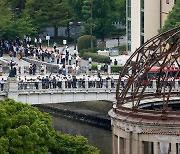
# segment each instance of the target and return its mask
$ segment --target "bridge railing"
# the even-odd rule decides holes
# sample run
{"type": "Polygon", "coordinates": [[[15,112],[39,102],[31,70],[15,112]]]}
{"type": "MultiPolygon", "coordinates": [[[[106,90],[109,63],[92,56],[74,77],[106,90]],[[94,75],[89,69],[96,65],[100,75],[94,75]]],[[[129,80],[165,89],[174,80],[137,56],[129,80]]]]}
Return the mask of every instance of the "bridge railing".
{"type": "Polygon", "coordinates": [[[8,87],[8,83],[6,82],[1,82],[0,85],[0,93],[3,93],[7,91],[8,87]]]}
{"type": "Polygon", "coordinates": [[[34,81],[22,82],[18,82],[18,90],[28,90],[39,90],[48,89],[63,90],[78,89],[76,90],[82,89],[86,90],[91,89],[114,89],[115,91],[116,86],[118,81],[117,80],[105,79],[101,81],[92,81],[77,79],[79,80],[72,82],[74,81],[64,81],[66,80],[59,81],[55,82],[57,83],[50,82],[34,81]]]}
{"type": "MultiPolygon", "coordinates": [[[[91,81],[79,79],[76,81],[71,81],[67,80],[57,81],[56,83],[50,82],[34,81],[22,82],[18,82],[18,89],[21,90],[33,90],[52,89],[61,90],[78,89],[76,90],[81,89],[87,90],[90,89],[116,89],[116,85],[117,85],[118,81],[117,79],[111,80],[113,79],[104,79],[100,81],[91,81]]],[[[164,88],[165,85],[165,90],[169,91],[168,85],[171,84],[172,86],[172,91],[180,91],[180,80],[176,80],[175,82],[169,83],[167,81],[167,84],[162,86],[162,85],[159,87],[164,88]]],[[[149,92],[155,92],[157,87],[157,82],[158,81],[154,80],[150,82],[151,83],[147,86],[146,91],[149,92]]],[[[121,88],[123,89],[123,87],[121,84],[121,88]]],[[[141,90],[141,89],[142,88],[138,89],[141,90]]],[[[134,88],[136,87],[135,85],[134,88]]]]}

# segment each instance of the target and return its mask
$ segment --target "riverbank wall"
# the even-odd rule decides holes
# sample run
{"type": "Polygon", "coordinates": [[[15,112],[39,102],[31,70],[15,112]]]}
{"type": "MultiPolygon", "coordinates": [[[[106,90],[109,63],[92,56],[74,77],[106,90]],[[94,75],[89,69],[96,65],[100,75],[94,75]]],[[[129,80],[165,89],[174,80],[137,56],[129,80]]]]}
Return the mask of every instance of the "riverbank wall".
{"type": "Polygon", "coordinates": [[[111,121],[109,115],[108,117],[108,112],[111,108],[111,102],[101,101],[96,101],[92,102],[76,102],[72,103],[56,104],[37,105],[34,106],[38,107],[41,111],[45,112],[49,112],[48,113],[58,116],[61,116],[76,120],[85,123],[98,127],[105,128],[103,129],[111,130],[111,121]]]}

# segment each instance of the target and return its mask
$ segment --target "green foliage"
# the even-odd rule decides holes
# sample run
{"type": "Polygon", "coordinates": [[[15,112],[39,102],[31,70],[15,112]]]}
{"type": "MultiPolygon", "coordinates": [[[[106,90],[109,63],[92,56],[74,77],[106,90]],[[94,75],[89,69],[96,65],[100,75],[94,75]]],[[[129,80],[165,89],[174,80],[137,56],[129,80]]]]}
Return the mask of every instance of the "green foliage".
{"type": "Polygon", "coordinates": [[[177,0],[172,10],[168,15],[168,17],[164,25],[163,29],[159,30],[161,31],[165,31],[170,29],[173,28],[180,26],[180,0],[177,0]]]}
{"type": "Polygon", "coordinates": [[[76,136],[76,137],[68,135],[69,134],[62,135],[61,133],[57,132],[56,132],[54,136],[55,140],[56,140],[56,144],[53,144],[53,146],[51,152],[57,154],[68,154],[66,153],[71,154],[99,154],[99,150],[97,150],[97,149],[93,147],[88,145],[88,140],[85,138],[81,136],[76,136]]]}
{"type": "MultiPolygon", "coordinates": [[[[83,35],[85,36],[81,36],[78,40],[77,47],[78,45],[78,50],[80,53],[82,49],[87,49],[91,47],[91,36],[89,35],[83,35]]],[[[93,43],[93,47],[96,47],[97,45],[97,41],[95,37],[93,35],[92,39],[93,43]]]]}
{"type": "Polygon", "coordinates": [[[124,66],[112,65],[111,66],[111,72],[116,73],[120,73],[118,72],[122,71],[123,67],[124,66]]]}
{"type": "Polygon", "coordinates": [[[23,14],[26,16],[30,16],[31,20],[32,20],[33,24],[37,29],[39,33],[43,31],[46,28],[50,26],[54,27],[55,29],[56,34],[54,35],[57,35],[57,27],[66,25],[69,20],[69,9],[66,0],[48,0],[41,2],[43,1],[35,0],[26,0],[25,7],[24,11],[23,9],[23,14]]]}
{"type": "Polygon", "coordinates": [[[72,13],[74,17],[74,20],[78,21],[82,21],[83,17],[82,9],[83,3],[83,1],[81,0],[67,0],[69,6],[72,13]]]}
{"type": "Polygon", "coordinates": [[[104,50],[104,48],[95,47],[93,48],[83,49],[79,51],[80,56],[82,56],[84,53],[89,52],[93,53],[97,53],[98,50],[104,50]]]}
{"type": "MultiPolygon", "coordinates": [[[[79,0],[68,0],[69,4],[71,7],[75,15],[77,20],[81,20],[84,24],[84,34],[90,34],[90,26],[92,26],[93,34],[95,36],[98,38],[102,39],[102,41],[107,37],[111,35],[112,32],[115,27],[113,26],[113,22],[118,20],[119,18],[120,20],[119,15],[121,11],[117,6],[117,4],[119,5],[122,3],[117,3],[117,0],[83,0],[85,1],[79,0]],[[92,8],[92,18],[91,17],[91,6],[92,8]],[[91,22],[91,18],[92,20],[92,24],[91,22]]],[[[123,2],[123,7],[125,7],[124,3],[123,2]]],[[[125,10],[125,8],[124,8],[124,12],[125,10]]],[[[123,19],[125,18],[124,16],[123,19]]]]}
{"type": "Polygon", "coordinates": [[[116,0],[95,0],[97,1],[93,1],[93,33],[96,37],[101,39],[103,42],[105,38],[110,36],[112,32],[115,28],[113,24],[113,22],[115,18],[116,14],[115,15],[116,9],[116,0]]]}
{"type": "Polygon", "coordinates": [[[88,60],[89,57],[93,58],[92,59],[92,61],[102,63],[107,63],[109,61],[109,57],[107,56],[99,55],[96,53],[87,52],[85,53],[84,53],[82,57],[84,58],[82,59],[88,60]]]}
{"type": "Polygon", "coordinates": [[[0,26],[0,37],[11,39],[14,39],[16,35],[17,36],[22,37],[26,34],[33,33],[35,32],[35,29],[30,20],[28,17],[18,17],[16,13],[13,9],[12,11],[11,5],[4,0],[0,0],[0,21],[1,19],[0,26]]]}
{"type": "Polygon", "coordinates": [[[122,55],[126,53],[126,45],[121,45],[123,46],[115,46],[115,48],[118,48],[120,56],[121,55],[122,55]]]}
{"type": "Polygon", "coordinates": [[[97,154],[100,152],[96,148],[89,146],[86,138],[78,136],[76,137],[65,135],[55,131],[52,126],[52,122],[50,116],[46,113],[41,113],[38,109],[27,104],[23,104],[15,101],[11,99],[6,99],[0,102],[0,153],[5,154],[11,153],[12,154],[21,154],[25,153],[30,154],[45,154],[49,152],[53,154],[57,154],[61,153],[68,154],[66,153],[73,154],[78,154],[82,153],[93,154],[97,154]]]}
{"type": "Polygon", "coordinates": [[[53,130],[51,121],[49,115],[42,113],[38,110],[37,109],[26,104],[21,104],[10,99],[6,99],[3,101],[1,101],[0,106],[2,113],[1,111],[0,118],[1,120],[0,125],[0,129],[2,130],[0,138],[0,147],[4,147],[5,151],[13,154],[14,153],[38,153],[40,150],[40,153],[47,153],[48,151],[48,144],[51,137],[52,133],[53,130]],[[7,143],[5,148],[5,144],[2,144],[2,140],[7,143]]]}
{"type": "Polygon", "coordinates": [[[126,0],[117,0],[115,1],[116,7],[115,6],[116,11],[115,14],[115,18],[118,20],[124,25],[126,24],[126,0]]]}
{"type": "MultiPolygon", "coordinates": [[[[111,66],[111,72],[114,73],[120,73],[118,72],[122,71],[123,67],[124,66],[112,65],[111,66]]],[[[92,63],[92,70],[97,70],[97,65],[99,64],[95,63],[92,63]]],[[[104,66],[104,64],[101,64],[101,70],[103,70],[104,66]]]]}

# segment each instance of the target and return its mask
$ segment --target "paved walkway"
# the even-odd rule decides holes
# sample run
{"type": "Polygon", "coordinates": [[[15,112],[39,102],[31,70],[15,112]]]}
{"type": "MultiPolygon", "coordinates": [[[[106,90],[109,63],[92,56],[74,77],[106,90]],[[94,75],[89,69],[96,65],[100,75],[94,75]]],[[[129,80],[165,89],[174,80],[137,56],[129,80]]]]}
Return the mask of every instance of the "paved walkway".
{"type": "MultiPolygon", "coordinates": [[[[36,75],[30,75],[27,73],[23,73],[25,74],[19,74],[16,76],[20,76],[23,80],[26,75],[27,80],[28,79],[35,79],[39,76],[43,77],[51,75],[53,76],[60,75],[56,73],[50,74],[52,73],[47,73],[43,75],[37,74],[36,72],[36,75]]],[[[19,58],[13,57],[13,61],[17,64],[19,65],[17,66],[29,67],[30,63],[27,62],[21,59],[22,60],[17,59],[19,58]]],[[[0,75],[0,79],[4,78],[6,80],[9,74],[5,73],[7,74],[3,74],[1,77],[0,75]]],[[[11,58],[12,57],[6,56],[2,58],[4,58],[4,59],[10,62],[11,58]]],[[[115,78],[113,79],[118,79],[119,75],[111,75],[109,76],[115,78]]],[[[84,74],[75,75],[77,76],[77,79],[82,78],[84,74]]],[[[83,60],[84,61],[84,65],[82,63],[82,66],[87,66],[86,65],[87,61],[83,60]]],[[[103,75],[102,73],[102,77],[104,80],[107,76],[108,75],[103,75]]],[[[97,73],[94,74],[97,75],[97,73]]]]}

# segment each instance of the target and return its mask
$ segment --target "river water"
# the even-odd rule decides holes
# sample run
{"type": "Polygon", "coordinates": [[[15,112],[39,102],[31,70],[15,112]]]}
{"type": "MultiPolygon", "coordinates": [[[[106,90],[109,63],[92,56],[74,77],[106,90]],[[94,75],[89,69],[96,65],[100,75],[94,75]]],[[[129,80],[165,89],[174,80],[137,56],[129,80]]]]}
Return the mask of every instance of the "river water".
{"type": "Polygon", "coordinates": [[[78,121],[66,118],[60,116],[56,116],[52,115],[53,125],[55,130],[61,131],[62,133],[66,133],[72,135],[81,135],[87,138],[88,138],[89,144],[93,146],[98,148],[100,150],[100,154],[111,154],[112,152],[112,132],[108,130],[105,130],[105,129],[92,126],[89,125],[78,121]]]}

